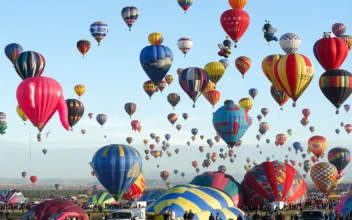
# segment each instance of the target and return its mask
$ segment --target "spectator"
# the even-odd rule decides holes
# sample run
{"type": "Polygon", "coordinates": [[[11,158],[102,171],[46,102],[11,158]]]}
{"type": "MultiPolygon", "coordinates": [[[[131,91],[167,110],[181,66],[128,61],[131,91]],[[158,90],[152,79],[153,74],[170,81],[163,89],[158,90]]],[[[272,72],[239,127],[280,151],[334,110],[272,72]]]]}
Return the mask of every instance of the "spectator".
{"type": "Polygon", "coordinates": [[[169,215],[168,211],[165,211],[163,215],[164,219],[165,220],[169,220],[170,214],[169,215]]]}
{"type": "Polygon", "coordinates": [[[222,219],[220,217],[220,215],[217,211],[216,218],[214,219],[218,220],[222,219]]]}
{"type": "Polygon", "coordinates": [[[260,216],[258,213],[258,210],[252,217],[253,220],[259,220],[260,216]]]}
{"type": "Polygon", "coordinates": [[[183,220],[188,220],[188,211],[186,211],[183,217],[185,219],[183,220]]]}
{"type": "Polygon", "coordinates": [[[188,216],[188,220],[193,220],[194,216],[194,212],[193,214],[192,210],[189,210],[188,216]]]}
{"type": "Polygon", "coordinates": [[[6,219],[8,219],[9,215],[9,211],[7,210],[6,209],[5,214],[6,219]]]}
{"type": "MultiPolygon", "coordinates": [[[[176,220],[176,214],[174,210],[172,209],[171,208],[171,213],[170,214],[171,220],[176,220]]],[[[188,218],[189,220],[189,217],[188,218]]]]}
{"type": "Polygon", "coordinates": [[[251,217],[249,213],[247,212],[245,215],[245,220],[251,220],[251,217]]]}
{"type": "Polygon", "coordinates": [[[215,220],[213,214],[211,213],[209,217],[209,220],[215,220]]]}
{"type": "Polygon", "coordinates": [[[328,216],[329,218],[329,220],[335,220],[336,215],[335,214],[332,208],[328,216]]]}

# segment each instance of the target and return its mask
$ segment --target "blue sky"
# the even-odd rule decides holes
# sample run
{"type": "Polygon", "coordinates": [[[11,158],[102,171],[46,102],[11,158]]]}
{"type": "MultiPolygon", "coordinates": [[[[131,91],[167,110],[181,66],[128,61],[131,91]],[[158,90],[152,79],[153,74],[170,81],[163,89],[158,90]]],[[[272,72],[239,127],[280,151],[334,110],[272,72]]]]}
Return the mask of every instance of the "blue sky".
{"type": "MultiPolygon", "coordinates": [[[[16,113],[16,89],[21,80],[4,54],[0,60],[0,85],[3,90],[0,111],[7,113],[8,133],[0,139],[0,167],[7,168],[2,170],[0,177],[19,177],[22,170],[29,171],[29,132],[32,132],[33,147],[32,158],[32,173],[40,178],[90,178],[90,168],[88,164],[94,152],[104,145],[112,143],[126,143],[125,139],[128,135],[134,138],[133,146],[140,151],[144,158],[142,139],[148,138],[151,131],[162,137],[167,133],[171,134],[171,150],[178,148],[182,151],[170,159],[165,156],[157,161],[153,159],[143,164],[147,176],[158,176],[161,170],[172,170],[176,167],[182,172],[193,172],[192,160],[198,160],[200,165],[204,157],[197,149],[202,145],[206,146],[206,152],[218,152],[220,147],[226,148],[223,142],[217,144],[211,149],[207,148],[206,139],[214,137],[216,133],[212,125],[212,106],[202,97],[198,100],[196,109],[192,109],[192,102],[179,86],[176,69],[194,66],[203,68],[206,63],[219,60],[217,44],[222,42],[226,35],[220,24],[220,15],[230,8],[226,0],[213,2],[196,0],[186,15],[178,5],[176,0],[158,0],[148,1],[126,0],[97,2],[80,0],[72,1],[65,0],[53,2],[38,0],[24,2],[8,1],[1,5],[4,9],[0,16],[4,20],[0,42],[3,47],[14,42],[21,44],[25,50],[33,50],[39,52],[45,57],[47,64],[43,75],[56,79],[63,86],[65,99],[77,97],[72,88],[77,84],[83,84],[88,88],[81,100],[85,106],[85,115],[71,133],[64,131],[56,114],[47,125],[44,132],[51,131],[49,138],[43,137],[42,143],[35,143],[37,130],[28,121],[25,126],[16,113]],[[140,51],[149,44],[147,39],[149,34],[156,31],[164,34],[164,45],[170,47],[174,55],[174,61],[169,73],[176,78],[172,85],[164,90],[163,94],[154,94],[152,100],[144,93],[142,85],[148,78],[140,66],[139,57],[140,51]],[[105,21],[109,26],[109,32],[99,47],[89,32],[89,25],[95,21],[105,21]],[[130,32],[120,16],[121,9],[128,5],[139,7],[140,16],[130,32]],[[142,120],[144,130],[139,134],[131,131],[130,120],[123,107],[125,102],[135,102],[138,107],[133,119],[142,120]],[[193,41],[193,47],[185,59],[177,47],[177,40],[181,37],[190,37],[193,41]],[[92,47],[84,59],[76,48],[76,42],[81,39],[91,40],[92,47]],[[87,117],[88,112],[108,114],[109,120],[101,129],[93,117],[92,121],[87,117]],[[165,97],[171,92],[181,93],[181,100],[174,112],[165,97]],[[167,115],[172,112],[178,113],[179,122],[183,127],[179,133],[167,120],[167,115]],[[188,147],[185,143],[190,140],[192,127],[199,129],[198,139],[188,147]],[[180,116],[187,111],[191,117],[185,122],[180,116]],[[45,157],[40,151],[46,147],[49,152],[45,157]],[[84,137],[79,131],[84,128],[88,131],[84,137]],[[202,142],[199,138],[201,133],[206,137],[202,142]],[[160,164],[161,168],[157,169],[155,164],[160,164]]],[[[209,169],[215,169],[222,164],[226,165],[230,173],[244,174],[243,166],[247,157],[260,161],[274,154],[277,159],[284,160],[285,154],[298,162],[302,161],[301,155],[286,150],[295,141],[300,141],[305,148],[312,134],[300,124],[302,108],[311,108],[310,124],[316,127],[315,134],[325,136],[329,142],[329,149],[336,146],[350,147],[351,140],[345,131],[339,126],[340,122],[351,123],[349,116],[341,109],[341,115],[335,115],[335,108],[322,94],[318,85],[318,79],[324,71],[315,58],[312,49],[315,42],[322,37],[323,32],[330,31],[332,23],[343,22],[347,27],[347,34],[352,34],[352,23],[349,17],[350,0],[340,0],[338,4],[329,4],[317,0],[275,1],[250,1],[244,9],[248,12],[251,18],[250,26],[238,44],[238,48],[232,50],[229,67],[217,86],[222,95],[216,109],[227,99],[237,100],[248,96],[249,88],[257,88],[259,92],[249,116],[255,118],[263,107],[269,108],[269,114],[263,121],[270,122],[271,127],[265,138],[270,138],[273,144],[277,133],[285,133],[288,128],[294,129],[294,134],[282,149],[260,142],[260,149],[255,148],[257,143],[255,136],[258,132],[258,123],[256,119],[243,138],[243,146],[234,150],[239,155],[234,164],[220,159],[209,169]],[[283,54],[278,42],[273,42],[268,47],[261,30],[266,18],[278,30],[277,37],[289,32],[297,33],[302,39],[301,47],[298,51],[311,59],[315,66],[315,75],[309,87],[297,102],[297,107],[292,109],[292,101],[288,101],[282,112],[270,94],[270,84],[261,70],[262,59],[269,54],[279,53],[283,54]],[[249,56],[253,62],[251,68],[243,80],[233,61],[239,56],[249,56]],[[337,136],[333,131],[340,127],[341,133],[337,136]],[[261,156],[259,150],[264,151],[261,156]]],[[[352,65],[350,54],[341,68],[351,71],[352,65]]],[[[351,173],[352,167],[347,167],[345,173],[351,173]]]]}

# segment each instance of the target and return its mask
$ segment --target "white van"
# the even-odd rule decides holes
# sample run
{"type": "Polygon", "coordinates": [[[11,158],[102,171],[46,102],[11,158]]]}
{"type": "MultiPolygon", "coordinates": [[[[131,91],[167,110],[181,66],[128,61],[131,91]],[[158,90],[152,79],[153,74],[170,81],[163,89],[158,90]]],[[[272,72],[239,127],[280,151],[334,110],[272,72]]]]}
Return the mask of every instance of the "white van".
{"type": "Polygon", "coordinates": [[[135,209],[114,209],[111,213],[111,217],[110,215],[109,220],[146,220],[145,209],[146,208],[137,208],[135,209]]]}

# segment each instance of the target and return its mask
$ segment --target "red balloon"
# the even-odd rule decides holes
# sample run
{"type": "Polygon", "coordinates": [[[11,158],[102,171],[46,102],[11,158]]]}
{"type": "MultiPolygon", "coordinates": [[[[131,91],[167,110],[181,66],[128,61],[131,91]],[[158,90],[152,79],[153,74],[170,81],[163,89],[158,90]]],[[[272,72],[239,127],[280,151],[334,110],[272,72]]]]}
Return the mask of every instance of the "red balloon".
{"type": "Polygon", "coordinates": [[[66,102],[63,96],[63,92],[62,88],[59,83],[55,80],[51,78],[42,76],[37,76],[26,79],[20,83],[17,89],[17,93],[16,94],[18,103],[25,114],[29,119],[35,127],[37,127],[40,132],[44,129],[45,126],[57,110],[59,112],[61,124],[67,130],[72,130],[68,122],[68,111],[66,102]]]}
{"type": "Polygon", "coordinates": [[[316,42],[313,49],[314,55],[321,65],[326,71],[334,69],[339,69],[345,60],[348,54],[349,50],[349,48],[345,41],[342,41],[344,40],[338,38],[334,38],[324,37],[316,42]]]}
{"type": "Polygon", "coordinates": [[[30,180],[34,185],[37,180],[38,179],[37,176],[32,176],[31,175],[30,180]]]}
{"type": "Polygon", "coordinates": [[[247,12],[241,9],[232,9],[224,12],[221,16],[220,22],[224,30],[227,34],[235,43],[236,48],[236,44],[244,34],[248,27],[250,22],[250,18],[247,12]]]}

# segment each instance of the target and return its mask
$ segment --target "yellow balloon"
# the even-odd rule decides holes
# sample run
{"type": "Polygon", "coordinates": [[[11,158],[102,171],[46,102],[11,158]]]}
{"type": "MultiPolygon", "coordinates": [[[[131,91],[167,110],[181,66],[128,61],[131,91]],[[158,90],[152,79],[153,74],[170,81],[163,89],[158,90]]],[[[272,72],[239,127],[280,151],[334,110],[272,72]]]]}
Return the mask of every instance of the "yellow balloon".
{"type": "Polygon", "coordinates": [[[79,96],[79,98],[85,93],[86,89],[87,88],[83,85],[79,84],[80,85],[76,85],[74,88],[75,93],[79,96]]]}
{"type": "Polygon", "coordinates": [[[217,83],[221,78],[224,74],[225,72],[225,68],[223,64],[219,62],[211,62],[207,64],[206,64],[204,68],[208,74],[210,78],[210,81],[214,83],[216,85],[217,83]]]}
{"type": "Polygon", "coordinates": [[[212,82],[210,80],[206,88],[203,92],[204,93],[202,93],[205,98],[207,99],[207,92],[211,90],[214,90],[215,88],[215,84],[212,82]]]}
{"type": "Polygon", "coordinates": [[[273,54],[275,55],[270,55],[264,58],[262,62],[262,69],[264,73],[269,80],[274,86],[276,89],[280,89],[280,87],[275,77],[274,70],[275,65],[278,60],[282,57],[284,56],[279,54],[273,54]]]}
{"type": "Polygon", "coordinates": [[[27,117],[19,105],[17,105],[16,110],[16,111],[19,116],[23,121],[27,121],[29,119],[27,117]]]}
{"type": "Polygon", "coordinates": [[[149,41],[151,45],[161,45],[164,39],[162,34],[157,32],[153,32],[155,33],[151,33],[148,37],[148,41],[149,41]]]}
{"type": "Polygon", "coordinates": [[[274,69],[276,79],[277,79],[280,86],[286,93],[290,98],[294,100],[294,107],[296,106],[296,102],[306,89],[309,85],[313,78],[314,74],[314,66],[312,62],[306,56],[299,54],[288,54],[281,58],[277,63],[275,70],[274,69]]]}
{"type": "Polygon", "coordinates": [[[239,101],[239,105],[247,111],[248,111],[252,108],[253,104],[253,100],[249,98],[243,98],[239,101]]]}

